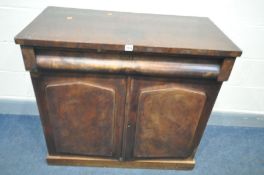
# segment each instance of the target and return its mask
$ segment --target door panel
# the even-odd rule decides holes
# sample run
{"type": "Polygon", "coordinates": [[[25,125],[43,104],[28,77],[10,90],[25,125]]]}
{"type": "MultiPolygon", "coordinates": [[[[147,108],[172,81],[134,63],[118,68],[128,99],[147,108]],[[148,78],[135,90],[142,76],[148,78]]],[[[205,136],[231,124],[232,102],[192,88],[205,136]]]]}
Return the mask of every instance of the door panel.
{"type": "Polygon", "coordinates": [[[114,89],[106,88],[92,84],[89,84],[81,82],[70,82],[72,83],[53,84],[46,86],[46,93],[48,105],[48,109],[51,123],[54,130],[55,145],[58,152],[67,153],[80,154],[97,155],[112,156],[113,139],[115,103],[115,93],[114,89]]]}
{"type": "Polygon", "coordinates": [[[185,79],[155,78],[134,76],[128,82],[128,90],[126,111],[127,110],[124,126],[123,149],[123,156],[125,160],[142,159],[168,159],[172,158],[181,159],[191,157],[194,153],[199,143],[219,90],[222,84],[214,81],[198,79],[185,79]]]}
{"type": "Polygon", "coordinates": [[[175,86],[170,87],[165,86],[161,87],[155,87],[142,89],[139,96],[135,140],[134,157],[186,157],[190,151],[194,134],[205,103],[206,97],[205,93],[201,91],[198,91],[187,88],[182,88],[175,86]]]}
{"type": "Polygon", "coordinates": [[[121,155],[122,136],[123,126],[125,97],[126,95],[126,79],[121,76],[84,75],[76,74],[60,74],[58,73],[54,75],[45,74],[40,76],[38,75],[32,75],[32,80],[36,92],[37,100],[45,133],[49,153],[53,155],[63,155],[67,154],[96,156],[114,158],[118,159],[121,155]]]}

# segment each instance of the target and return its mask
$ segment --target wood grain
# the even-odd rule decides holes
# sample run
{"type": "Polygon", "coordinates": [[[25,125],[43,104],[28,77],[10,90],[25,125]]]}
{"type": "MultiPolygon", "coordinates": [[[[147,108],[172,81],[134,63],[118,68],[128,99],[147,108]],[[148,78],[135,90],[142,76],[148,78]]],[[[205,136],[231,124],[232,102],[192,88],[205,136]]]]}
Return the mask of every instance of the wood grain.
{"type": "Polygon", "coordinates": [[[205,92],[191,89],[192,88],[184,88],[171,85],[171,86],[163,85],[165,86],[158,87],[142,88],[139,94],[138,108],[135,138],[134,157],[150,158],[151,157],[166,157],[173,158],[171,157],[181,158],[179,157],[187,158],[192,154],[193,150],[192,151],[193,138],[206,100],[206,96],[205,92]]]}
{"type": "Polygon", "coordinates": [[[130,92],[128,114],[124,124],[127,129],[126,137],[123,144],[127,145],[125,150],[123,149],[125,160],[135,160],[144,158],[144,156],[150,158],[158,158],[187,157],[193,155],[201,139],[202,133],[205,129],[206,123],[209,117],[214,103],[222,83],[213,80],[193,79],[178,79],[142,77],[134,76],[131,81],[131,84],[128,90],[130,92]],[[181,97],[182,103],[174,99],[173,95],[177,95],[178,93],[169,92],[164,99],[162,97],[158,92],[156,97],[154,94],[151,100],[144,101],[140,95],[145,90],[160,89],[179,88],[184,92],[192,91],[199,92],[198,94],[204,94],[193,97],[188,93],[181,97]],[[167,139],[163,142],[162,138],[167,139]],[[189,102],[191,106],[187,106],[189,102]],[[163,137],[159,135],[163,133],[163,137]],[[163,101],[156,101],[163,99],[163,101]],[[205,99],[205,93],[206,95],[206,102],[205,99]],[[171,134],[167,135],[170,132],[171,130],[171,134]],[[185,138],[189,138],[186,141],[185,138]],[[188,102],[188,97],[190,98],[188,102]]]}
{"type": "Polygon", "coordinates": [[[235,59],[231,58],[225,58],[223,61],[220,72],[217,79],[219,81],[227,81],[231,73],[231,71],[235,62],[235,59]]]}
{"type": "Polygon", "coordinates": [[[45,132],[49,153],[54,154],[62,153],[69,154],[79,154],[114,157],[118,160],[121,155],[121,152],[124,109],[123,105],[125,102],[126,86],[124,77],[120,76],[113,76],[68,74],[54,74],[44,73],[42,74],[36,74],[32,75],[32,78],[38,101],[42,121],[45,132]]]}
{"type": "Polygon", "coordinates": [[[27,46],[21,46],[21,50],[24,62],[25,68],[27,70],[31,70],[36,68],[36,62],[35,53],[33,47],[27,46]]]}
{"type": "Polygon", "coordinates": [[[111,59],[105,59],[104,56],[106,55],[98,54],[96,57],[98,58],[85,57],[85,55],[76,54],[76,53],[67,56],[51,55],[37,55],[36,60],[37,67],[43,69],[57,70],[74,71],[88,72],[99,73],[101,72],[106,73],[117,73],[134,74],[158,76],[168,76],[175,77],[179,76],[184,77],[195,77],[212,78],[216,78],[220,72],[220,65],[216,64],[202,63],[186,63],[178,61],[163,61],[164,58],[162,57],[158,60],[123,60],[117,59],[118,57],[111,59]]]}
{"type": "Polygon", "coordinates": [[[75,82],[66,83],[50,84],[46,86],[46,94],[48,105],[49,115],[54,134],[54,137],[57,153],[83,154],[82,155],[112,156],[113,150],[113,146],[115,115],[115,93],[114,89],[102,87],[97,85],[79,81],[75,82]]]}
{"type": "Polygon", "coordinates": [[[241,55],[241,50],[219,29],[208,18],[200,17],[192,17],[165,15],[160,15],[106,11],[87,10],[79,9],[52,7],[48,7],[28,26],[14,38],[17,44],[25,45],[51,47],[76,48],[119,51],[123,52],[126,44],[132,44],[134,47],[133,52],[162,53],[172,54],[195,55],[222,56],[235,57],[241,55]]]}

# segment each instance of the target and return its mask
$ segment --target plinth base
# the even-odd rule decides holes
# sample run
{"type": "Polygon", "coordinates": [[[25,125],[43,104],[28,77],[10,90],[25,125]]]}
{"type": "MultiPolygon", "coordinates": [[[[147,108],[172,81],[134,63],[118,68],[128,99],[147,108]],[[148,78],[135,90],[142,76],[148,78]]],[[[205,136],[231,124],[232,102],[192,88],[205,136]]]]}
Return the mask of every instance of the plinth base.
{"type": "Polygon", "coordinates": [[[59,165],[65,165],[86,166],[107,167],[111,167],[132,168],[142,168],[163,169],[193,169],[194,165],[195,165],[195,161],[194,159],[172,160],[167,159],[151,160],[141,160],[125,161],[121,161],[113,159],[97,158],[90,157],[70,156],[56,156],[48,155],[47,160],[48,164],[59,165]]]}

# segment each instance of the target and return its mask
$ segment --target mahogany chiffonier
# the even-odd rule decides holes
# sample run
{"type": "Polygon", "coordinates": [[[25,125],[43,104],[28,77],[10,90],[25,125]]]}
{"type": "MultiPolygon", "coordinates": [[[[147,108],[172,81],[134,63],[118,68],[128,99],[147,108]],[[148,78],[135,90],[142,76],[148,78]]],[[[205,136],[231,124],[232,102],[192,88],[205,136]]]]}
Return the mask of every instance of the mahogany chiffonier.
{"type": "Polygon", "coordinates": [[[194,156],[202,136],[215,101],[223,81],[228,79],[236,57],[241,55],[242,51],[216,27],[208,18],[142,14],[52,7],[47,7],[37,18],[15,37],[15,43],[20,44],[26,70],[30,71],[44,132],[48,150],[47,162],[51,164],[102,166],[156,168],[181,169],[190,169],[194,167],[194,156]]]}

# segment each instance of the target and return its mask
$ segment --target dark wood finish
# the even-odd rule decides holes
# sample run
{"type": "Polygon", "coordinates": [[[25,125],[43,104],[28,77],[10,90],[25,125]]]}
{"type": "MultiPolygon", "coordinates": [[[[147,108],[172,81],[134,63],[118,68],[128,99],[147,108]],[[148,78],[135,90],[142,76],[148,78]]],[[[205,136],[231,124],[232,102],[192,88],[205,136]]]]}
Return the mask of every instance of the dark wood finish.
{"type": "Polygon", "coordinates": [[[48,151],[48,153],[52,155],[56,154],[56,150],[54,140],[53,130],[52,129],[50,119],[48,116],[47,104],[45,96],[45,90],[44,85],[42,85],[43,78],[37,73],[33,72],[30,73],[30,74],[36,98],[38,108],[42,125],[48,151]]]}
{"type": "Polygon", "coordinates": [[[236,56],[241,55],[241,51],[207,18],[139,14],[103,11],[70,9],[66,8],[48,7],[27,27],[15,38],[16,43],[20,43],[26,70],[29,70],[34,88],[48,150],[47,162],[52,164],[101,166],[109,167],[190,169],[194,167],[194,157],[222,83],[229,78],[236,56]],[[127,44],[132,44],[134,48],[129,51],[124,49],[127,44]]]}
{"type": "Polygon", "coordinates": [[[124,51],[125,44],[134,44],[133,52],[168,53],[173,54],[196,55],[221,56],[235,57],[241,55],[240,49],[229,40],[208,18],[200,17],[190,17],[166,15],[154,15],[135,13],[114,12],[110,11],[82,10],[78,9],[66,8],[48,7],[26,28],[22,32],[16,36],[15,40],[17,44],[39,46],[74,48],[84,48],[104,50],[124,51]]]}
{"type": "Polygon", "coordinates": [[[137,117],[135,138],[134,157],[144,157],[142,158],[151,157],[178,157],[188,158],[192,153],[192,145],[194,134],[198,124],[206,99],[206,95],[204,92],[175,86],[165,86],[158,87],[142,88],[139,93],[137,117]]]}
{"type": "Polygon", "coordinates": [[[49,84],[46,87],[46,94],[50,119],[54,132],[54,138],[57,152],[64,153],[90,155],[112,156],[113,148],[115,113],[115,90],[111,88],[107,88],[93,84],[89,84],[85,82],[75,81],[67,83],[49,84]]]}
{"type": "Polygon", "coordinates": [[[128,132],[127,130],[125,141],[126,149],[123,148],[125,159],[150,158],[184,158],[191,157],[201,138],[201,135],[197,135],[197,132],[203,132],[205,126],[199,121],[207,121],[222,83],[221,82],[198,80],[192,80],[153,78],[148,78],[134,77],[128,91],[130,91],[129,111],[128,118],[125,122],[128,132]]]}
{"type": "Polygon", "coordinates": [[[47,141],[49,150],[51,150],[50,154],[57,154],[61,153],[87,155],[98,156],[110,156],[119,158],[121,153],[121,143],[123,124],[124,107],[126,90],[125,78],[118,76],[89,76],[73,74],[69,75],[61,74],[56,75],[48,74],[41,74],[32,76],[32,80],[35,88],[35,92],[38,98],[39,106],[43,111],[41,115],[42,120],[44,120],[43,124],[48,136],[48,140],[47,141]]]}
{"type": "Polygon", "coordinates": [[[228,80],[229,77],[233,67],[234,63],[235,63],[235,59],[231,58],[225,58],[223,61],[221,68],[220,74],[219,74],[217,79],[219,80],[217,81],[224,81],[228,80]]]}
{"type": "MultiPolygon", "coordinates": [[[[216,78],[220,72],[220,67],[217,63],[213,64],[203,63],[188,63],[171,61],[153,60],[126,60],[114,59],[104,58],[106,54],[100,54],[94,57],[97,58],[85,57],[85,54],[81,55],[76,53],[69,56],[53,55],[37,55],[36,60],[37,67],[44,69],[59,70],[67,70],[76,71],[100,73],[100,72],[109,73],[125,73],[146,75],[169,76],[195,77],[212,78],[216,78]]],[[[119,56],[113,55],[114,58],[119,56]]]]}
{"type": "Polygon", "coordinates": [[[36,68],[36,62],[34,50],[32,47],[25,46],[21,46],[21,50],[24,61],[25,69],[27,70],[31,70],[36,68]]]}

